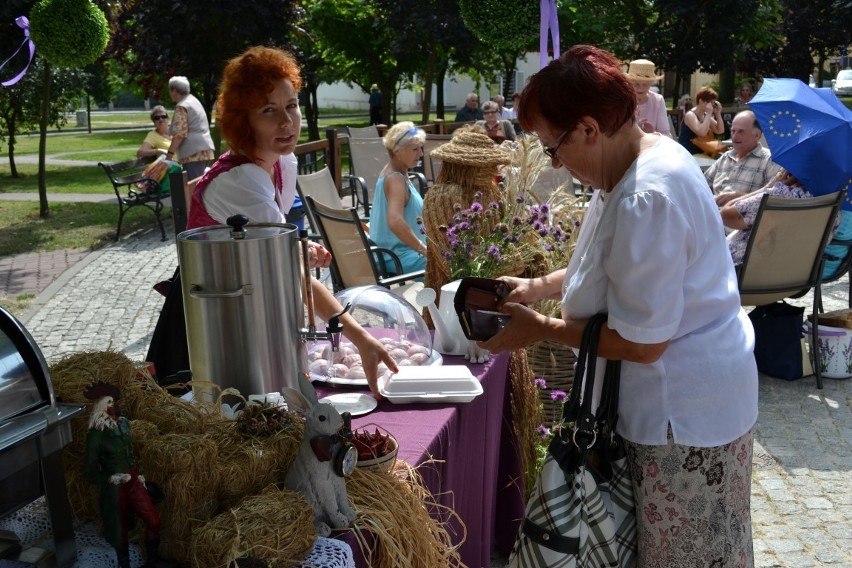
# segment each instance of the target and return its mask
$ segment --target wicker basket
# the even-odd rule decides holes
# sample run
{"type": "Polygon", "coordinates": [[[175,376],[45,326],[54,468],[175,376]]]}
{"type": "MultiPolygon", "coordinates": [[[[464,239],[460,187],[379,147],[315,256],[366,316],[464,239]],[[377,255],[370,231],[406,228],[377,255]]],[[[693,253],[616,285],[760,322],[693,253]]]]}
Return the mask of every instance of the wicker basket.
{"type": "Polygon", "coordinates": [[[536,378],[543,378],[547,384],[547,388],[539,391],[539,395],[543,408],[543,421],[546,426],[551,426],[561,418],[562,408],[562,403],[553,401],[550,393],[554,390],[560,390],[569,394],[573,383],[575,358],[574,352],[565,344],[553,341],[544,341],[530,345],[527,350],[529,364],[536,378]]]}

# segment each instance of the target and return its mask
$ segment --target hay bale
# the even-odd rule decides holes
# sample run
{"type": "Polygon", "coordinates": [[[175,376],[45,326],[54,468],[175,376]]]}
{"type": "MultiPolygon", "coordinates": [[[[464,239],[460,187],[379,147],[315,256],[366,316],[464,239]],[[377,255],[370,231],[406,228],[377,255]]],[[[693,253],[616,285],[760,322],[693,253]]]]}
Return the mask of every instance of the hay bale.
{"type": "Polygon", "coordinates": [[[219,484],[217,462],[218,456],[216,444],[202,435],[182,434],[163,434],[155,443],[145,445],[140,452],[140,466],[146,478],[158,485],[164,493],[164,499],[159,508],[161,520],[161,538],[160,553],[165,557],[177,562],[187,562],[192,533],[212,516],[218,506],[217,493],[219,484]]]}
{"type": "Polygon", "coordinates": [[[316,539],[312,509],[299,493],[270,486],[259,494],[245,498],[236,506],[214,517],[194,531],[190,551],[190,561],[193,568],[226,567],[236,566],[237,558],[251,558],[263,560],[270,567],[284,567],[298,565],[311,549],[316,539]]]}
{"type": "Polygon", "coordinates": [[[236,422],[229,420],[208,421],[202,434],[216,444],[219,458],[216,465],[220,482],[218,493],[219,501],[218,511],[225,511],[249,496],[257,493],[270,484],[282,481],[295,457],[302,435],[302,424],[294,420],[285,425],[283,430],[267,436],[250,436],[242,434],[239,430],[236,422]]]}
{"type": "Polygon", "coordinates": [[[202,434],[205,426],[205,411],[194,403],[172,396],[158,387],[158,390],[151,391],[144,400],[144,404],[140,404],[134,417],[153,423],[164,433],[181,434],[202,434]]]}
{"type": "Polygon", "coordinates": [[[365,469],[357,468],[347,482],[347,491],[354,508],[359,514],[352,527],[368,565],[377,568],[412,568],[426,566],[433,568],[457,566],[463,566],[457,548],[466,539],[464,534],[458,543],[454,543],[445,527],[431,516],[429,511],[438,512],[448,522],[452,520],[465,531],[464,524],[454,511],[436,502],[425,486],[416,470],[402,460],[398,460],[392,475],[379,469],[365,469]],[[365,530],[374,536],[376,545],[371,549],[362,534],[365,530]]]}

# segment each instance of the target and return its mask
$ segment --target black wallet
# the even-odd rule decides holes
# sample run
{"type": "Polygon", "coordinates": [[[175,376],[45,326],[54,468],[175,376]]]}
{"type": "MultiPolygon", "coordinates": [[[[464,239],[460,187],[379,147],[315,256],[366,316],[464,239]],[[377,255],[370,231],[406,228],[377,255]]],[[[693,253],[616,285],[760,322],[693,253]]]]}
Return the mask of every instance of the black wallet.
{"type": "Polygon", "coordinates": [[[464,335],[469,339],[477,341],[485,341],[497,334],[509,322],[510,316],[498,311],[498,302],[510,294],[510,289],[506,283],[500,280],[472,277],[462,278],[454,299],[454,307],[459,319],[464,335]]]}

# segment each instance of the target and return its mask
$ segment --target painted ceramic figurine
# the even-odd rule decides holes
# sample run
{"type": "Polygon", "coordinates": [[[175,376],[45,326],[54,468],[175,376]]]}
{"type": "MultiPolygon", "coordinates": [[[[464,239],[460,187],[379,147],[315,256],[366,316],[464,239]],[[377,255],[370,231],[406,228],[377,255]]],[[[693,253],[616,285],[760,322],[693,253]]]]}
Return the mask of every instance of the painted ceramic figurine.
{"type": "Polygon", "coordinates": [[[333,529],[345,529],[358,517],[349,501],[344,477],[351,473],[357,463],[357,451],[340,431],[345,426],[349,426],[332,404],[318,403],[315,391],[307,380],[300,379],[300,391],[290,388],[283,388],[281,392],[290,411],[297,413],[305,418],[304,435],[296,458],[285,479],[285,487],[302,493],[314,510],[314,524],[319,536],[327,537],[333,529]]]}
{"type": "Polygon", "coordinates": [[[86,398],[95,402],[92,410],[87,437],[84,473],[87,480],[100,486],[99,508],[106,539],[115,548],[120,568],[129,568],[128,532],[135,513],[145,524],[146,567],[157,567],[160,519],[145,485],[144,477],[139,474],[133,452],[129,420],[120,414],[117,402],[121,394],[117,387],[104,383],[96,383],[85,392],[86,398]]]}

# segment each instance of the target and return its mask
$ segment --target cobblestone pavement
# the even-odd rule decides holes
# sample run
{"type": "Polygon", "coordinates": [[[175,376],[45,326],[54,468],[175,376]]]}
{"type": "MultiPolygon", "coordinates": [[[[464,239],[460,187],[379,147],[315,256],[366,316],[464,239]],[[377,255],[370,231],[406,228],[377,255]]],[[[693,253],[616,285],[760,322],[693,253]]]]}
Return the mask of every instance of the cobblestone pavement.
{"type": "MultiPolygon", "coordinates": [[[[755,431],[755,464],[752,489],[755,564],[758,568],[826,566],[852,568],[852,415],[852,380],[825,380],[825,389],[817,391],[813,377],[788,382],[762,376],[760,380],[760,412],[755,431]]],[[[177,263],[174,239],[161,243],[158,231],[150,230],[89,254],[62,275],[42,292],[22,319],[50,362],[70,352],[113,348],[142,361],[163,300],[150,286],[171,275],[177,263]]],[[[825,306],[829,310],[847,307],[848,283],[844,280],[825,286],[825,306]]],[[[811,295],[790,302],[810,307],[811,295]]],[[[495,566],[502,565],[505,559],[495,559],[495,566]]]]}

